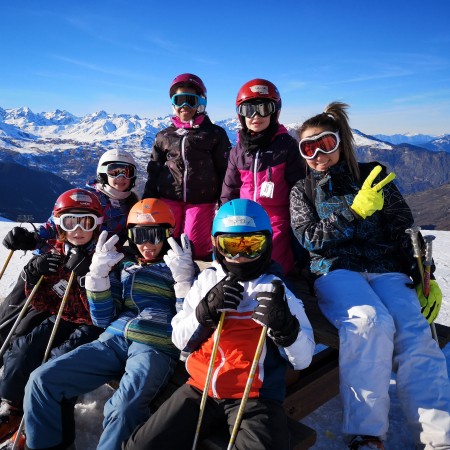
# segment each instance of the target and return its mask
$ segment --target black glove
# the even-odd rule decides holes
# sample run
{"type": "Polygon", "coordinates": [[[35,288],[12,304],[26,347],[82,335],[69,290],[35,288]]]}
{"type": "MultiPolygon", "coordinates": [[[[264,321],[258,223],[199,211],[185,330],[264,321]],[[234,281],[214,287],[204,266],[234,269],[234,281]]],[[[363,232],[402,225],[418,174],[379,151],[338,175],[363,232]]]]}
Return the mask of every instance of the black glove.
{"type": "Polygon", "coordinates": [[[230,274],[211,289],[205,297],[201,300],[196,309],[196,316],[199,323],[205,326],[215,328],[220,320],[220,315],[222,311],[236,310],[240,302],[243,298],[243,286],[238,283],[236,276],[230,274]]]}
{"type": "Polygon", "coordinates": [[[92,256],[87,253],[85,249],[82,249],[78,247],[73,247],[70,251],[68,259],[64,266],[69,270],[74,272],[78,277],[82,277],[86,275],[89,271],[90,263],[91,265],[92,256]]]}
{"type": "Polygon", "coordinates": [[[27,282],[34,283],[39,279],[41,275],[47,275],[54,274],[58,269],[61,264],[62,256],[59,254],[47,253],[45,254],[39,255],[30,260],[24,269],[27,276],[27,282]]]}
{"type": "Polygon", "coordinates": [[[23,227],[15,227],[9,231],[3,240],[3,244],[7,249],[16,251],[17,250],[33,250],[36,248],[38,240],[35,232],[31,232],[23,227]]]}
{"type": "Polygon", "coordinates": [[[262,292],[256,295],[256,299],[258,304],[253,313],[252,317],[255,321],[263,326],[267,326],[269,330],[269,335],[277,345],[284,347],[288,347],[294,343],[297,338],[300,328],[298,319],[291,313],[286,299],[284,285],[278,280],[272,281],[273,288],[273,292],[262,292]]]}

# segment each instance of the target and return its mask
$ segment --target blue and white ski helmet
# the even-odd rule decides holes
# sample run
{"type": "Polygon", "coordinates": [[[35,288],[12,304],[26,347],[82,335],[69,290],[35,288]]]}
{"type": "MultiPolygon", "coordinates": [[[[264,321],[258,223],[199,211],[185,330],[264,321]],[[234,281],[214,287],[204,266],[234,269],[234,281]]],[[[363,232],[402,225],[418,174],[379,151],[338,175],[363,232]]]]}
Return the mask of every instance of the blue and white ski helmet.
{"type": "Polygon", "coordinates": [[[246,199],[234,199],[221,206],[214,219],[212,227],[212,237],[220,234],[262,232],[272,235],[272,229],[269,217],[263,207],[254,201],[246,199]]]}

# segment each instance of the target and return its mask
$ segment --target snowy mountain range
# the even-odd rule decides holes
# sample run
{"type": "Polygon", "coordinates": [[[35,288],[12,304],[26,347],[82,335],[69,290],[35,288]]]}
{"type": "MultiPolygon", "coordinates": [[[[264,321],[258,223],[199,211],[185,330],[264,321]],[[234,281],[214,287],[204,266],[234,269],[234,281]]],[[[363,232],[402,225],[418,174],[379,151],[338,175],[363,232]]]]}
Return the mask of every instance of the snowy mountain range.
{"type": "MultiPolygon", "coordinates": [[[[146,167],[154,138],[157,132],[171,124],[170,116],[149,119],[127,114],[110,114],[104,111],[99,111],[82,117],[78,117],[64,110],[36,113],[26,107],[15,109],[4,109],[0,107],[0,164],[18,164],[32,170],[50,172],[75,186],[81,186],[94,177],[97,162],[101,154],[106,150],[119,147],[133,154],[137,162],[141,174],[138,178],[137,191],[140,193],[146,180],[146,167]]],[[[359,161],[377,160],[396,172],[398,186],[406,195],[438,187],[450,182],[450,135],[434,136],[417,135],[371,136],[353,129],[359,161]]],[[[240,125],[236,117],[215,122],[226,130],[231,142],[235,143],[240,125]]],[[[296,130],[300,123],[285,124],[291,134],[296,137],[296,130]]]]}

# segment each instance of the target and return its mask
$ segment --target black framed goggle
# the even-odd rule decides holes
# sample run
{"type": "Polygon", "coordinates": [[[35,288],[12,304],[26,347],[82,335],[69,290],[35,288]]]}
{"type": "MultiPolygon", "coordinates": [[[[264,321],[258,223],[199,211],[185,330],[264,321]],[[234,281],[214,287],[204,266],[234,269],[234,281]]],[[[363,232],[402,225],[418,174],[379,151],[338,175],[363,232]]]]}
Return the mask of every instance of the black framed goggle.
{"type": "Polygon", "coordinates": [[[162,242],[169,237],[169,229],[164,227],[153,226],[151,227],[134,227],[128,230],[128,236],[131,241],[138,245],[145,244],[143,243],[147,242],[153,245],[156,245],[162,242]]]}
{"type": "Polygon", "coordinates": [[[224,234],[216,236],[216,245],[220,253],[230,259],[235,259],[239,257],[245,257],[250,259],[254,259],[262,255],[267,247],[267,236],[260,233],[244,233],[242,234],[224,234]]]}
{"type": "Polygon", "coordinates": [[[136,170],[135,166],[130,164],[124,163],[109,163],[104,167],[103,172],[108,176],[112,178],[116,178],[121,176],[127,179],[133,179],[136,175],[136,170]]]}
{"type": "Polygon", "coordinates": [[[276,106],[275,102],[269,101],[270,102],[265,101],[260,103],[251,103],[245,102],[241,104],[237,107],[237,113],[242,116],[249,118],[253,118],[256,114],[262,117],[266,117],[276,112],[276,106]]]}

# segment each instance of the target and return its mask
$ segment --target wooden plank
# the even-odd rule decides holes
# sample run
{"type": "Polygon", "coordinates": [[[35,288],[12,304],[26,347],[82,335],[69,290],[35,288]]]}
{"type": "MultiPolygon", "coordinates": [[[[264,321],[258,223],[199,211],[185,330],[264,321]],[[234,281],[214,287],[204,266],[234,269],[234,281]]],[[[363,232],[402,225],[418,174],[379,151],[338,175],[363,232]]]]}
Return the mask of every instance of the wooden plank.
{"type": "Polygon", "coordinates": [[[441,349],[445,347],[448,342],[450,342],[450,327],[437,323],[435,323],[435,326],[438,337],[439,343],[441,349]]]}

